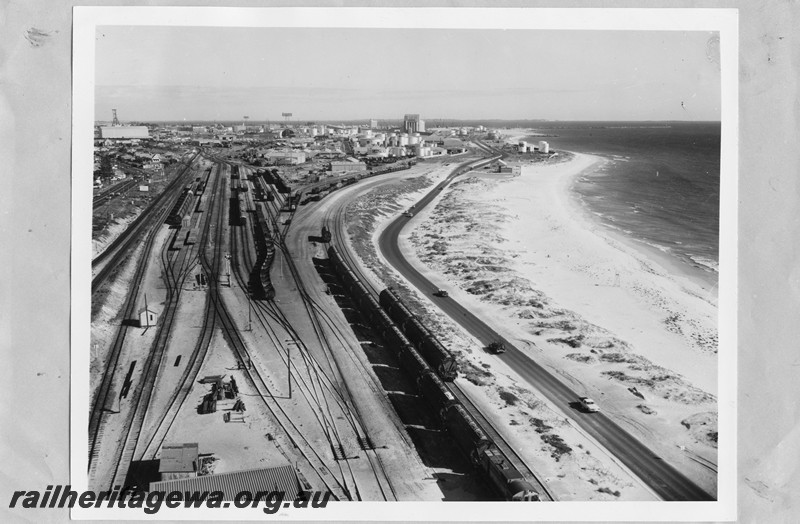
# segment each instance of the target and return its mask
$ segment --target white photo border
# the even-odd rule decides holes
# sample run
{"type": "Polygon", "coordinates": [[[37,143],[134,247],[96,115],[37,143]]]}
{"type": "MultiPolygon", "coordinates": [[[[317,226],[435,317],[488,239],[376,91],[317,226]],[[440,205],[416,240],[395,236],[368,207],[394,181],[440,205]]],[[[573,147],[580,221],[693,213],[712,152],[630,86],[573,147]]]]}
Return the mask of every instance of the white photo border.
{"type": "MultiPolygon", "coordinates": [[[[520,521],[632,521],[655,520],[684,521],[731,521],[737,518],[737,441],[738,187],[738,9],[660,8],[418,8],[158,7],[78,7],[73,8],[71,296],[71,381],[70,476],[73,491],[88,488],[86,441],[88,424],[91,287],[91,176],[77,176],[92,171],[96,29],[101,26],[176,26],[295,28],[385,28],[674,31],[718,31],[720,36],[721,82],[721,146],[718,392],[719,421],[718,474],[718,501],[708,502],[572,502],[516,504],[501,502],[394,502],[389,510],[384,502],[338,502],[323,509],[285,510],[270,517],[277,520],[430,521],[520,521]]],[[[71,514],[76,519],[264,520],[265,514],[259,509],[163,509],[154,515],[144,515],[141,510],[74,508],[71,514]]]]}

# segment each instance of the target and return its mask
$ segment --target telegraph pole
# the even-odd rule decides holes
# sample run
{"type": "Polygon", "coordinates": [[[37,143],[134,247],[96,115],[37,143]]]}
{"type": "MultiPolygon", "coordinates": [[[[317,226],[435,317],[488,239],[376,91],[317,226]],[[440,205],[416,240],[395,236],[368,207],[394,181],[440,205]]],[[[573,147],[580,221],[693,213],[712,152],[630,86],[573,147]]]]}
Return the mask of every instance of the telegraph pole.
{"type": "Polygon", "coordinates": [[[251,302],[251,295],[249,291],[247,291],[248,303],[248,331],[252,331],[252,320],[251,313],[252,309],[251,302]]]}
{"type": "Polygon", "coordinates": [[[289,398],[293,397],[292,396],[292,383],[291,376],[292,378],[291,367],[291,349],[294,345],[297,349],[297,341],[293,340],[286,340],[287,344],[287,360],[288,378],[288,382],[289,398]]]}

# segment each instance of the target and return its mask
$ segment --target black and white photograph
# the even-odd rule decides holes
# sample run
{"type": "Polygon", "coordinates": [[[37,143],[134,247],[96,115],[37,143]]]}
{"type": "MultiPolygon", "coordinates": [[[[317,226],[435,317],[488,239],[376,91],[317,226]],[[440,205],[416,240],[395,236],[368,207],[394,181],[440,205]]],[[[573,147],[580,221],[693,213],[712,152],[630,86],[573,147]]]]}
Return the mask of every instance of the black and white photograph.
{"type": "MultiPolygon", "coordinates": [[[[741,301],[760,300],[758,290],[742,279],[747,258],[764,256],[753,240],[782,230],[756,227],[746,203],[753,174],[739,156],[779,148],[779,144],[742,138],[740,89],[756,79],[738,8],[715,8],[335,7],[112,5],[71,7],[70,33],[29,26],[20,45],[47,50],[55,38],[69,40],[69,116],[69,183],[60,199],[69,204],[59,278],[68,281],[64,361],[56,371],[47,367],[45,354],[29,356],[40,364],[21,389],[62,406],[65,476],[14,487],[5,503],[24,520],[43,508],[65,508],[74,519],[432,521],[732,521],[741,503],[775,504],[796,469],[767,450],[791,447],[788,436],[754,455],[751,438],[760,426],[741,413],[770,375],[752,365],[769,347],[743,352],[742,339],[752,348],[758,315],[741,301]],[[34,390],[47,379],[61,394],[34,390]]],[[[782,60],[788,34],[759,36],[767,63],[782,60]]],[[[760,176],[777,196],[794,191],[766,162],[760,176]]],[[[18,429],[31,445],[36,407],[18,429]]],[[[764,406],[764,416],[790,412],[791,403],[764,406]]],[[[799,280],[788,277],[785,288],[793,293],[799,280]]]]}
{"type": "Polygon", "coordinates": [[[233,25],[122,25],[95,26],[91,240],[91,323],[88,384],[88,483],[94,491],[220,491],[227,502],[252,486],[321,501],[701,502],[718,500],[719,444],[727,436],[719,424],[721,186],[735,186],[736,171],[721,171],[723,115],[720,30],[545,29],[476,27],[253,27],[233,25]]]}

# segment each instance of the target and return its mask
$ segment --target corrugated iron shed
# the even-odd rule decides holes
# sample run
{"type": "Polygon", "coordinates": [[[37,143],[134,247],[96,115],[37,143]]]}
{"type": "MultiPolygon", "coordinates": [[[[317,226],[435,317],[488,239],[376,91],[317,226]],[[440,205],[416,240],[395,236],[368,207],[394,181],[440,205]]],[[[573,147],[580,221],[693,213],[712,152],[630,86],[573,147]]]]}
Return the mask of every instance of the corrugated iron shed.
{"type": "Polygon", "coordinates": [[[233,500],[236,495],[244,490],[254,494],[259,491],[280,491],[285,493],[287,498],[294,498],[300,493],[301,489],[297,474],[291,465],[270,468],[250,470],[195,477],[175,480],[156,482],[150,484],[150,491],[177,491],[181,492],[190,491],[200,491],[204,492],[221,491],[224,495],[224,500],[233,500]]]}

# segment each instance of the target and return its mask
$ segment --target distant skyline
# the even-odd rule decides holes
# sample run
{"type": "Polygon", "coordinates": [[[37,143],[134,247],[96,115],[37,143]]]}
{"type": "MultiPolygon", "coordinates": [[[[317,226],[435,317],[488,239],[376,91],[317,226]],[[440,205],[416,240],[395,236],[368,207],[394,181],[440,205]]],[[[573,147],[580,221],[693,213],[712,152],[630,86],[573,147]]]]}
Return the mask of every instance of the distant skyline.
{"type": "Polygon", "coordinates": [[[112,107],[117,109],[121,121],[240,120],[246,115],[253,121],[282,121],[281,112],[293,112],[293,121],[399,119],[406,113],[419,113],[423,119],[587,120],[712,121],[720,120],[720,75],[716,32],[547,30],[226,28],[158,26],[105,26],[97,29],[95,120],[110,120],[112,107]]]}

